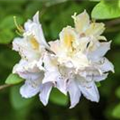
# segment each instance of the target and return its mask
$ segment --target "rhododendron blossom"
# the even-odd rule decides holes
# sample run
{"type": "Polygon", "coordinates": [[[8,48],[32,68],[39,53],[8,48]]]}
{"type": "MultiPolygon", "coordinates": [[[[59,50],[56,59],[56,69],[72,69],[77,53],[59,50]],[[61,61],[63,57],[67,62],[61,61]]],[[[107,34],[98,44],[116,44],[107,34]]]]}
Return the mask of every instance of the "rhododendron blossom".
{"type": "Polygon", "coordinates": [[[13,72],[18,74],[21,77],[25,79],[25,84],[21,87],[20,92],[22,96],[26,98],[31,97],[35,95],[40,92],[40,99],[45,106],[47,104],[50,92],[53,86],[60,90],[63,94],[67,95],[69,93],[71,103],[70,108],[73,108],[79,101],[82,93],[87,99],[95,102],[99,102],[99,93],[95,82],[99,82],[107,78],[109,70],[110,71],[114,72],[114,68],[111,62],[104,56],[110,48],[111,41],[107,42],[107,39],[101,34],[105,31],[105,27],[103,23],[96,23],[95,21],[91,21],[86,11],[84,12],[78,15],[74,14],[72,17],[75,23],[75,27],[68,26],[63,28],[59,35],[59,37],[57,40],[47,43],[44,37],[41,25],[38,21],[38,13],[33,17],[33,21],[29,20],[25,23],[25,29],[23,34],[23,38],[15,38],[13,42],[13,49],[19,52],[21,56],[20,62],[14,67],[13,72]]]}
{"type": "Polygon", "coordinates": [[[32,20],[28,20],[25,24],[24,27],[25,29],[22,38],[15,38],[13,42],[13,50],[18,51],[21,57],[21,59],[19,63],[13,68],[13,73],[16,73],[21,77],[25,79],[25,84],[20,88],[20,92],[23,97],[28,98],[29,98],[35,95],[40,92],[39,97],[40,95],[40,99],[43,103],[45,105],[47,104],[50,92],[53,85],[53,84],[49,82],[49,83],[42,84],[42,81],[44,77],[44,67],[42,66],[44,55],[47,51],[45,49],[49,47],[45,40],[42,29],[41,25],[38,20],[39,20],[39,13],[37,12],[33,18],[33,22],[32,20]]]}

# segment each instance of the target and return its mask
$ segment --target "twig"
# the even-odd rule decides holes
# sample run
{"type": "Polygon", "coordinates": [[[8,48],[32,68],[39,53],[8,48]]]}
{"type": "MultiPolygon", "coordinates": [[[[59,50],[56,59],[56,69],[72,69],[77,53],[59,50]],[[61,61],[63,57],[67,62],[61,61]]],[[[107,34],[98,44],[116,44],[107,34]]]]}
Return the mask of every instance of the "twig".
{"type": "Polygon", "coordinates": [[[1,90],[8,87],[12,86],[12,84],[5,84],[0,86],[0,90],[1,90]]]}
{"type": "Polygon", "coordinates": [[[120,18],[118,19],[117,19],[106,22],[106,26],[112,26],[120,24],[120,18]]]}

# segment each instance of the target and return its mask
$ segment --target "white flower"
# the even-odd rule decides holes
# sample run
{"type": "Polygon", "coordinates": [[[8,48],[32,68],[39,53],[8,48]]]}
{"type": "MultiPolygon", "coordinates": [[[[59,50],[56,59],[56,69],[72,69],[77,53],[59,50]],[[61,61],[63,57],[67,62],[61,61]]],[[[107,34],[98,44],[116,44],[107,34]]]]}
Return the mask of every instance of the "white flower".
{"type": "Polygon", "coordinates": [[[76,15],[76,12],[72,17],[74,20],[75,25],[75,29],[79,34],[81,36],[89,36],[90,37],[91,36],[101,40],[105,40],[107,39],[103,36],[100,35],[104,32],[105,28],[104,24],[102,23],[97,23],[94,21],[90,21],[89,15],[87,13],[85,9],[84,12],[80,13],[82,14],[76,15]]]}
{"type": "Polygon", "coordinates": [[[24,30],[23,37],[21,38],[15,38],[13,42],[13,50],[18,51],[22,57],[22,58],[27,60],[30,61],[34,60],[35,59],[39,59],[44,50],[44,48],[48,48],[49,47],[45,40],[43,33],[43,31],[40,23],[39,22],[39,12],[38,12],[34,15],[33,20],[32,22],[32,20],[28,20],[24,25],[24,30]]]}
{"type": "Polygon", "coordinates": [[[78,15],[74,14],[73,19],[74,19],[75,27],[67,26],[60,32],[59,36],[60,40],[52,41],[47,44],[42,31],[41,25],[39,22],[39,16],[38,11],[33,18],[33,20],[29,20],[25,23],[24,28],[23,38],[15,38],[13,42],[13,49],[19,52],[21,59],[19,63],[15,65],[13,69],[13,73],[17,73],[21,77],[25,79],[25,84],[20,88],[20,92],[23,97],[28,98],[33,96],[39,93],[39,97],[43,104],[47,105],[50,93],[52,87],[56,87],[58,89],[67,96],[67,91],[69,94],[71,103],[70,108],[73,108],[79,101],[82,93],[87,99],[95,102],[99,102],[99,93],[95,83],[104,80],[107,76],[109,71],[114,72],[114,68],[111,62],[104,56],[110,48],[111,41],[107,43],[105,37],[101,35],[104,31],[105,28],[103,23],[98,23],[90,21],[89,15],[85,11],[78,15]],[[105,40],[101,43],[100,40],[105,40]]]}
{"type": "Polygon", "coordinates": [[[49,47],[45,40],[42,29],[41,25],[39,22],[39,13],[37,12],[33,18],[33,22],[32,20],[29,20],[25,23],[24,28],[25,26],[23,36],[22,38],[15,38],[13,42],[13,50],[18,51],[21,56],[21,58],[20,62],[16,65],[15,65],[13,69],[13,73],[16,73],[21,77],[25,79],[25,84],[20,88],[20,92],[23,97],[28,98],[29,98],[39,93],[40,100],[41,100],[44,105],[47,105],[50,92],[52,88],[53,84],[52,82],[48,82],[43,84],[42,81],[44,77],[44,67],[42,66],[43,62],[44,55],[47,51],[45,50],[50,48],[49,47]]]}
{"type": "Polygon", "coordinates": [[[113,71],[114,73],[114,68],[111,62],[108,61],[104,56],[106,53],[110,48],[110,43],[112,42],[101,42],[98,40],[106,40],[104,36],[101,36],[105,28],[103,23],[91,23],[88,15],[85,10],[83,13],[77,16],[75,15],[73,16],[75,24],[75,28],[68,26],[64,28],[63,29],[60,34],[60,40],[57,40],[53,42],[50,42],[52,52],[53,51],[54,52],[57,59],[58,64],[59,68],[57,71],[57,75],[59,73],[63,79],[64,80],[60,80],[67,82],[65,83],[66,87],[65,90],[70,94],[71,104],[70,108],[73,108],[79,101],[81,94],[82,94],[88,99],[92,101],[98,102],[99,100],[99,95],[98,90],[95,83],[105,79],[108,75],[108,71],[113,71]]]}

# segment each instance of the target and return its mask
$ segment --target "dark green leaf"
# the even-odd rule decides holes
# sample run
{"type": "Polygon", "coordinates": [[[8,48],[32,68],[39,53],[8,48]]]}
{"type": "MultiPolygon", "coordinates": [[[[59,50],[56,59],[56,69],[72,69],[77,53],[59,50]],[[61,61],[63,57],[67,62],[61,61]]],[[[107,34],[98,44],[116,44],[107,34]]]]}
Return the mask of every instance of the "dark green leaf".
{"type": "Polygon", "coordinates": [[[116,118],[119,118],[120,120],[120,104],[119,104],[114,108],[113,112],[113,116],[116,118]]]}
{"type": "Polygon", "coordinates": [[[57,89],[53,89],[51,95],[50,96],[50,100],[54,103],[59,105],[63,105],[64,106],[68,104],[68,97],[63,94],[58,90],[57,89]]]}
{"type": "Polygon", "coordinates": [[[118,33],[116,37],[115,37],[113,42],[118,45],[120,45],[120,33],[118,33]]]}
{"type": "Polygon", "coordinates": [[[14,32],[12,30],[8,29],[4,29],[0,31],[0,43],[3,44],[7,44],[11,42],[13,40],[14,36],[14,32]]]}
{"type": "Polygon", "coordinates": [[[120,87],[118,87],[116,91],[116,94],[119,99],[120,97],[120,87]]]}
{"type": "Polygon", "coordinates": [[[19,92],[20,88],[20,86],[14,86],[13,88],[12,86],[10,93],[10,97],[12,105],[15,109],[20,109],[25,108],[29,106],[33,100],[34,99],[28,99],[22,98],[22,97],[19,92]]]}

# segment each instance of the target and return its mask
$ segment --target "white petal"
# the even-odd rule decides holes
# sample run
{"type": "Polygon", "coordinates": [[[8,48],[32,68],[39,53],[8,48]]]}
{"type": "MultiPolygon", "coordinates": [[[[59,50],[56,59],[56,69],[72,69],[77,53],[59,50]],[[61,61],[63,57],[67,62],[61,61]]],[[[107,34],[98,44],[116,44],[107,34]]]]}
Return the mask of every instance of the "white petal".
{"type": "Polygon", "coordinates": [[[40,56],[37,51],[34,50],[31,46],[27,38],[15,38],[13,41],[13,50],[18,51],[22,58],[25,59],[29,60],[29,61],[34,59],[38,59],[39,55],[40,56]]]}
{"type": "Polygon", "coordinates": [[[71,104],[70,108],[72,108],[76,106],[76,103],[77,105],[80,99],[81,95],[80,89],[78,87],[77,83],[73,80],[72,80],[68,83],[67,90],[69,92],[71,104]]]}
{"type": "Polygon", "coordinates": [[[105,74],[93,76],[93,81],[99,82],[106,79],[108,75],[108,73],[105,74]]]}
{"type": "Polygon", "coordinates": [[[56,41],[51,41],[49,42],[50,48],[54,53],[59,54],[60,51],[61,53],[60,44],[60,40],[54,40],[56,41]]]}
{"type": "Polygon", "coordinates": [[[23,96],[21,97],[29,98],[34,96],[40,91],[41,79],[36,79],[38,80],[26,80],[24,85],[20,88],[20,94],[23,96]]]}
{"type": "Polygon", "coordinates": [[[43,32],[42,27],[39,21],[39,12],[38,12],[34,15],[33,20],[34,21],[32,22],[37,23],[33,25],[31,29],[32,29],[33,33],[40,44],[41,45],[42,45],[49,49],[49,47],[45,39],[43,32]]]}
{"type": "Polygon", "coordinates": [[[40,94],[39,95],[40,101],[45,105],[47,105],[50,93],[52,89],[53,84],[51,83],[46,83],[42,85],[40,94]]]}
{"type": "Polygon", "coordinates": [[[72,16],[74,20],[75,26],[76,29],[78,33],[82,33],[89,27],[90,21],[88,13],[85,11],[80,14],[76,16],[77,15],[72,16]]]}
{"type": "Polygon", "coordinates": [[[45,72],[45,76],[42,82],[43,83],[51,82],[54,83],[55,87],[61,91],[62,93],[66,95],[67,93],[66,88],[66,84],[64,83],[66,83],[65,79],[62,78],[59,72],[55,71],[56,72],[45,72]]]}
{"type": "Polygon", "coordinates": [[[38,24],[39,24],[39,11],[37,11],[35,15],[33,17],[33,21],[38,24]]]}
{"type": "Polygon", "coordinates": [[[13,73],[16,73],[21,77],[25,79],[27,79],[31,80],[38,79],[41,75],[42,77],[44,73],[42,72],[44,71],[41,71],[35,66],[33,64],[21,59],[19,63],[15,65],[13,69],[13,73]]]}
{"type": "Polygon", "coordinates": [[[50,82],[54,83],[57,88],[64,94],[66,94],[67,93],[65,89],[65,81],[62,77],[58,69],[58,67],[54,58],[51,58],[51,55],[50,57],[47,53],[44,57],[44,65],[46,72],[45,71],[45,76],[42,83],[45,83],[50,82]]]}
{"type": "Polygon", "coordinates": [[[48,71],[53,72],[58,71],[57,62],[56,58],[54,56],[50,56],[50,55],[46,53],[44,56],[44,60],[43,58],[44,64],[44,68],[48,71]]]}
{"type": "Polygon", "coordinates": [[[66,86],[66,80],[61,77],[62,78],[58,77],[55,83],[55,87],[60,90],[63,94],[67,95],[66,86]]]}
{"type": "Polygon", "coordinates": [[[41,82],[44,83],[51,82],[55,83],[56,80],[57,82],[57,78],[61,75],[56,72],[47,72],[46,70],[43,81],[41,82]]]}
{"type": "Polygon", "coordinates": [[[114,67],[112,63],[106,58],[103,58],[103,63],[97,67],[100,69],[104,72],[112,71],[114,74],[114,67]]]}
{"type": "Polygon", "coordinates": [[[91,23],[90,26],[85,32],[86,35],[92,35],[97,37],[98,36],[102,34],[105,29],[105,25],[102,23],[91,23]]]}
{"type": "Polygon", "coordinates": [[[84,84],[79,85],[79,87],[83,95],[88,99],[92,101],[97,102],[99,101],[99,93],[97,88],[94,82],[89,82],[87,83],[83,85],[84,84]]]}
{"type": "Polygon", "coordinates": [[[91,52],[88,54],[91,59],[96,59],[104,56],[106,53],[110,48],[111,40],[110,42],[106,42],[100,43],[100,46],[92,52],[91,52]]]}

